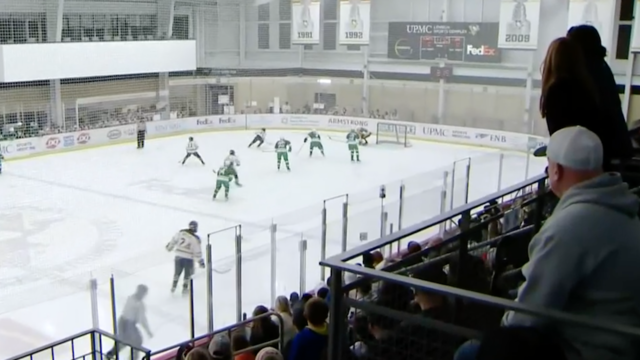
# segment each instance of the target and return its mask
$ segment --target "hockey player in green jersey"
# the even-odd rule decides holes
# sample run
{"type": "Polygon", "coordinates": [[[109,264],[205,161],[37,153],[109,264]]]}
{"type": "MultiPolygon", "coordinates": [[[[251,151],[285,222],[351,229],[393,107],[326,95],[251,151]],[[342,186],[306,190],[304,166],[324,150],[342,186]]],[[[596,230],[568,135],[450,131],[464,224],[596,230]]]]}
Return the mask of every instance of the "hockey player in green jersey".
{"type": "Polygon", "coordinates": [[[225,199],[228,200],[230,182],[233,177],[229,172],[229,167],[222,165],[217,172],[217,177],[216,186],[213,195],[213,200],[215,200],[220,189],[224,186],[225,192],[225,199]]]}
{"type": "Polygon", "coordinates": [[[359,151],[359,144],[360,137],[358,134],[355,130],[351,130],[347,135],[346,137],[349,151],[350,151],[351,159],[352,163],[354,161],[360,162],[359,151]],[[355,155],[355,160],[354,158],[355,155]]]}
{"type": "Polygon", "coordinates": [[[310,141],[309,156],[311,157],[313,154],[314,149],[319,149],[322,155],[325,156],[324,150],[323,147],[319,133],[314,129],[306,135],[308,136],[304,138],[304,143],[306,143],[309,139],[310,141]]]}
{"type": "Polygon", "coordinates": [[[368,141],[367,140],[371,135],[372,133],[367,129],[363,127],[361,127],[356,130],[360,138],[360,145],[364,145],[362,146],[368,145],[368,141]]]}
{"type": "Polygon", "coordinates": [[[280,170],[282,160],[284,160],[287,170],[290,171],[289,161],[288,157],[288,153],[292,151],[291,145],[290,141],[287,140],[282,136],[279,141],[276,142],[275,146],[275,150],[277,154],[277,169],[280,170]]]}

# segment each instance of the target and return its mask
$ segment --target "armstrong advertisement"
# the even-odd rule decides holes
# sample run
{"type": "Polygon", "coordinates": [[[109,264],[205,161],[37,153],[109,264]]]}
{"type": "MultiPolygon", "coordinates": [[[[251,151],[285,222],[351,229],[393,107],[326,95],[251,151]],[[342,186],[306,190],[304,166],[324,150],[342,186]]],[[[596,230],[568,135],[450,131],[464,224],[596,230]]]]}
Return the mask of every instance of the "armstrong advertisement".
{"type": "Polygon", "coordinates": [[[410,60],[442,60],[481,63],[500,63],[501,55],[498,44],[499,23],[485,23],[421,22],[390,22],[388,29],[388,58],[410,60]]]}

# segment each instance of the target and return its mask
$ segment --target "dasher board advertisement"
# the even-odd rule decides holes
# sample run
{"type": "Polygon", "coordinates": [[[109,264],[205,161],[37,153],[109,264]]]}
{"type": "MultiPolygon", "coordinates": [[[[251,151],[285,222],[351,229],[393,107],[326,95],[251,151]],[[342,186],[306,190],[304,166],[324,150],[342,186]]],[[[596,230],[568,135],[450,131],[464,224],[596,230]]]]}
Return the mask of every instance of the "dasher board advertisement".
{"type": "Polygon", "coordinates": [[[370,13],[371,9],[369,0],[342,0],[340,3],[339,43],[343,45],[368,45],[370,40],[370,13]]]}
{"type": "Polygon", "coordinates": [[[636,53],[640,52],[640,8],[639,10],[640,4],[640,0],[636,0],[634,10],[634,17],[633,30],[630,49],[631,52],[636,53]]]}
{"type": "Polygon", "coordinates": [[[540,0],[501,0],[498,48],[505,49],[536,50],[538,45],[538,36],[540,21],[540,0]]]}
{"type": "Polygon", "coordinates": [[[568,16],[568,28],[580,25],[591,25],[597,29],[601,37],[602,45],[611,51],[612,32],[614,23],[615,10],[616,0],[570,0],[568,16]]]}
{"type": "Polygon", "coordinates": [[[292,44],[319,44],[320,40],[320,1],[312,0],[292,0],[292,44]]]}

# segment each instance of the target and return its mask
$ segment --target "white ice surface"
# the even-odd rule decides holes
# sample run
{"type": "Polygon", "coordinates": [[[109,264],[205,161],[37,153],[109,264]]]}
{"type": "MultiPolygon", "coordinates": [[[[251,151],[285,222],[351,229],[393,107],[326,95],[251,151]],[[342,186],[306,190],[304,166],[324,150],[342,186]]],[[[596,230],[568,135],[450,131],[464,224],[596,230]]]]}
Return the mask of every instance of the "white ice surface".
{"type": "MultiPolygon", "coordinates": [[[[164,246],[173,234],[192,220],[198,220],[204,241],[208,233],[242,223],[243,242],[242,310],[249,313],[257,304],[269,304],[270,275],[269,228],[272,221],[278,225],[276,287],[280,295],[298,291],[300,276],[298,242],[302,237],[309,241],[306,276],[308,288],[319,282],[320,214],[324,199],[349,192],[349,247],[360,244],[359,234],[365,232],[371,240],[379,235],[380,203],[378,192],[380,184],[386,184],[388,195],[384,205],[390,221],[397,229],[399,181],[405,178],[404,227],[438,214],[444,171],[448,171],[449,188],[453,180],[453,206],[464,203],[467,158],[471,158],[470,200],[498,190],[499,153],[494,150],[417,142],[410,148],[393,145],[361,147],[362,163],[351,164],[345,144],[325,138],[326,159],[319,155],[309,158],[306,148],[298,154],[304,134],[269,132],[271,142],[283,135],[293,142],[292,172],[276,171],[274,153],[245,148],[253,134],[249,132],[199,134],[197,138],[206,167],[193,158],[183,166],[179,165],[187,139],[179,137],[148,141],[146,149],[139,151],[129,144],[54,155],[6,163],[0,181],[0,358],[6,358],[89,328],[92,324],[88,286],[91,275],[99,280],[99,319],[101,328],[112,332],[109,279],[113,274],[117,312],[121,310],[127,296],[141,283],[149,285],[148,318],[156,336],[145,340],[145,347],[158,349],[189,338],[189,302],[180,296],[172,296],[169,291],[173,268],[173,255],[164,251],[164,246]],[[211,170],[220,166],[229,149],[235,149],[242,162],[239,172],[243,188],[232,186],[229,202],[211,200],[215,177],[211,170]]],[[[223,232],[211,237],[214,263],[214,303],[216,328],[235,320],[234,234],[223,232]]],[[[342,199],[327,202],[328,232],[328,255],[340,253],[341,215],[342,199]]],[[[196,336],[206,332],[206,289],[204,272],[197,272],[194,278],[196,336]]],[[[525,155],[505,154],[500,184],[504,187],[525,180],[525,155]]],[[[539,174],[545,166],[541,159],[533,159],[529,167],[529,177],[539,174]]],[[[56,351],[67,353],[67,347],[56,351]]]]}

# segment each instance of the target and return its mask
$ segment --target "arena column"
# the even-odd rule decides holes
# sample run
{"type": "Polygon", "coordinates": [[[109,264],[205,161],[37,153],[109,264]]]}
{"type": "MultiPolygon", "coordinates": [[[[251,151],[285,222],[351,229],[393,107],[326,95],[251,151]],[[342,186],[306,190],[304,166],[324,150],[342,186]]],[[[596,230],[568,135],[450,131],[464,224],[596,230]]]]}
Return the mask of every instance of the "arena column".
{"type": "MultiPolygon", "coordinates": [[[[60,43],[62,40],[63,14],[64,6],[64,0],[46,0],[48,4],[46,7],[47,38],[48,42],[60,43]]],[[[60,126],[63,126],[64,120],[64,111],[61,96],[61,88],[60,79],[49,79],[50,117],[50,123],[54,123],[60,126]]]]}
{"type": "MultiPolygon", "coordinates": [[[[157,7],[158,31],[158,39],[171,40],[173,33],[173,22],[175,14],[175,0],[157,0],[157,7]]],[[[170,114],[169,77],[168,73],[164,72],[159,74],[157,96],[158,103],[162,105],[160,114],[162,120],[166,120],[170,119],[170,114]]]]}

